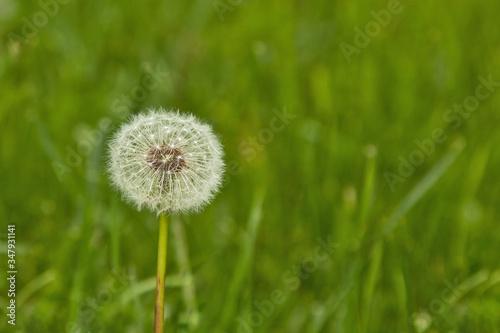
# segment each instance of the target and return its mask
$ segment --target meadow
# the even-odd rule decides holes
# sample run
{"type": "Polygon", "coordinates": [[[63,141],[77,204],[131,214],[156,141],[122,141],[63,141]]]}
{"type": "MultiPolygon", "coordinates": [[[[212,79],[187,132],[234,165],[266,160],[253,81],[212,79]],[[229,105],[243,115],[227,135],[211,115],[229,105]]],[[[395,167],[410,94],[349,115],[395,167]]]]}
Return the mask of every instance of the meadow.
{"type": "Polygon", "coordinates": [[[161,107],[190,112],[212,125],[224,144],[226,168],[225,182],[215,200],[202,213],[172,216],[169,233],[165,314],[166,332],[251,333],[320,333],[500,332],[500,64],[500,2],[492,0],[311,1],[211,0],[131,2],[119,1],[42,0],[38,2],[0,0],[0,174],[1,332],[24,333],[152,332],[153,328],[158,221],[156,214],[129,206],[112,187],[106,170],[108,141],[117,128],[134,114],[161,107]],[[15,226],[15,296],[9,296],[8,236],[10,224],[15,226]],[[15,298],[15,326],[9,323],[10,301],[15,298]]]}

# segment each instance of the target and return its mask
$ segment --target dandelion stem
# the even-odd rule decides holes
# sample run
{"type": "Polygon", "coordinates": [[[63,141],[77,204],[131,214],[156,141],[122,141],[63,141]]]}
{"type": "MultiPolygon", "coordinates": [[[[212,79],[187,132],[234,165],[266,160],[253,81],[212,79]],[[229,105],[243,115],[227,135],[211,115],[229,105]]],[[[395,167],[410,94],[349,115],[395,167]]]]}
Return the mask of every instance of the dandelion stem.
{"type": "Polygon", "coordinates": [[[167,254],[168,228],[168,217],[166,213],[160,215],[159,237],[158,248],[157,276],[156,281],[156,295],[155,308],[154,331],[156,333],[164,333],[164,304],[166,264],[167,254]]]}

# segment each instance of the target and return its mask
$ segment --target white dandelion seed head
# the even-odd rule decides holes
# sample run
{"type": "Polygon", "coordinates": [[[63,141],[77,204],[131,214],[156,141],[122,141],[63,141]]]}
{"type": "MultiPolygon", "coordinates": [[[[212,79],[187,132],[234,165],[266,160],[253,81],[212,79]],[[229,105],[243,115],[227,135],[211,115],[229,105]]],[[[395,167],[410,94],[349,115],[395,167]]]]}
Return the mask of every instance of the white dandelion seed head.
{"type": "Polygon", "coordinates": [[[221,184],[224,170],[222,145],[210,126],[201,122],[193,115],[176,111],[159,109],[136,115],[116,132],[109,146],[109,163],[108,170],[113,184],[122,192],[124,199],[136,205],[139,210],[144,206],[158,214],[166,211],[183,213],[200,210],[213,199],[221,184]]]}

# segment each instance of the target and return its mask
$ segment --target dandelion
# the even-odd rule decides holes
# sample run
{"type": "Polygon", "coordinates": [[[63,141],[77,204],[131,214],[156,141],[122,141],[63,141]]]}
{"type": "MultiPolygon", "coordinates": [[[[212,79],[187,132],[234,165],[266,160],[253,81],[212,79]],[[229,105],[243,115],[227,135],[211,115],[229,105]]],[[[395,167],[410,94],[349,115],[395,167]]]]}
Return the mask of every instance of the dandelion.
{"type": "Polygon", "coordinates": [[[111,141],[109,149],[109,172],[112,182],[121,192],[125,200],[133,204],[139,209],[146,207],[160,216],[160,221],[155,312],[155,332],[163,332],[163,314],[168,222],[166,213],[183,213],[198,211],[211,201],[221,185],[224,167],[222,146],[209,125],[203,123],[192,115],[160,109],[137,115],[119,129],[111,141]]]}

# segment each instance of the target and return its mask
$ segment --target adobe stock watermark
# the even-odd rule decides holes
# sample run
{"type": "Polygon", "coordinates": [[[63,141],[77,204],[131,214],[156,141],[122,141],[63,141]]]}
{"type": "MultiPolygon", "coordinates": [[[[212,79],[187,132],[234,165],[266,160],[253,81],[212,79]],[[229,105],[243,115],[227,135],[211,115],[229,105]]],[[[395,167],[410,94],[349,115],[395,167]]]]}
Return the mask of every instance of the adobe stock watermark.
{"type": "MultiPolygon", "coordinates": [[[[251,162],[257,157],[259,153],[265,150],[265,146],[269,145],[274,139],[275,135],[283,131],[290,123],[292,119],[296,118],[296,115],[287,112],[286,105],[282,111],[275,108],[272,111],[274,116],[270,119],[268,127],[261,128],[257,134],[253,136],[249,136],[238,145],[238,152],[247,162],[251,162]]],[[[235,176],[241,173],[242,169],[241,163],[236,160],[232,160],[227,163],[227,167],[223,187],[227,186],[230,182],[232,176],[235,176]]]]}
{"type": "Polygon", "coordinates": [[[455,278],[453,283],[447,280],[444,281],[445,286],[438,297],[429,302],[426,308],[422,308],[412,313],[408,319],[410,325],[414,325],[417,329],[418,332],[425,332],[431,325],[433,320],[444,315],[447,310],[451,308],[453,304],[455,304],[458,299],[462,297],[465,291],[458,282],[458,278],[455,278]]]}
{"type": "Polygon", "coordinates": [[[161,70],[158,64],[154,70],[148,65],[144,67],[145,75],[142,80],[142,84],[134,87],[131,90],[128,94],[123,94],[112,102],[111,107],[111,112],[113,116],[117,116],[120,120],[126,118],[129,114],[132,108],[135,108],[141,102],[145,100],[150,92],[156,89],[169,77],[169,73],[161,70]]]}
{"type": "Polygon", "coordinates": [[[237,7],[241,5],[244,1],[245,0],[213,0],[212,4],[221,22],[222,21],[224,20],[224,17],[227,12],[231,12],[237,7]]]}
{"type": "Polygon", "coordinates": [[[351,58],[353,54],[358,54],[371,43],[372,39],[376,37],[381,33],[382,29],[386,27],[391,23],[393,16],[401,13],[404,9],[399,0],[389,0],[386,8],[377,12],[373,10],[370,13],[373,19],[365,24],[364,31],[358,26],[354,26],[354,32],[356,33],[353,39],[353,45],[345,42],[340,43],[339,46],[348,63],[351,63],[352,59],[351,58]]]}
{"type": "MultiPolygon", "coordinates": [[[[112,119],[108,117],[104,117],[99,120],[96,127],[83,126],[77,132],[77,143],[76,148],[68,145],[65,148],[66,155],[64,161],[53,161],[52,166],[60,182],[63,182],[72,171],[83,163],[84,158],[89,156],[93,151],[102,141],[111,128],[113,123],[112,119]]],[[[159,87],[162,82],[169,76],[168,72],[161,71],[158,64],[155,70],[145,65],[145,74],[140,85],[134,86],[128,94],[124,94],[114,100],[111,105],[111,117],[121,120],[125,119],[129,114],[132,108],[136,107],[140,102],[144,101],[150,92],[159,87]]],[[[87,175],[91,181],[96,181],[97,175],[87,175]]]]}
{"type": "MultiPolygon", "coordinates": [[[[115,269],[111,271],[112,279],[105,287],[98,291],[94,297],[89,297],[81,304],[79,318],[76,322],[71,322],[66,325],[64,333],[82,333],[89,332],[87,328],[95,319],[97,313],[101,311],[102,307],[110,304],[117,295],[125,290],[130,284],[134,277],[130,275],[123,269],[120,271],[115,269]]],[[[99,333],[104,333],[104,330],[100,330],[99,333]]]]}
{"type": "Polygon", "coordinates": [[[48,24],[50,19],[56,16],[60,10],[60,6],[68,4],[71,0],[40,0],[38,3],[40,9],[28,17],[24,16],[22,19],[23,25],[19,34],[12,32],[10,32],[7,36],[9,40],[9,45],[12,47],[16,42],[24,44],[27,44],[36,37],[40,30],[48,24]]]}
{"type": "MultiPolygon", "coordinates": [[[[437,145],[445,142],[448,138],[443,128],[439,127],[433,130],[430,137],[423,140],[414,140],[416,147],[406,158],[400,154],[398,158],[399,162],[397,174],[389,171],[384,172],[384,176],[392,192],[394,192],[398,183],[403,183],[415,172],[416,168],[424,163],[426,159],[435,152],[437,145]]],[[[461,104],[454,104],[452,108],[446,110],[443,115],[443,119],[445,123],[449,124],[452,129],[457,130],[463,123],[467,119],[480,108],[481,102],[488,100],[500,85],[500,82],[494,82],[491,73],[487,79],[482,76],[477,77],[480,83],[475,90],[474,95],[470,95],[465,98],[461,104]]]]}
{"type": "Polygon", "coordinates": [[[270,317],[279,306],[285,302],[290,293],[298,289],[303,281],[309,278],[319,267],[319,265],[329,259],[331,254],[341,245],[333,243],[330,235],[324,239],[320,237],[316,238],[317,245],[314,250],[312,255],[303,259],[299,265],[296,264],[282,274],[281,279],[283,283],[283,287],[272,290],[268,298],[260,301],[254,300],[253,305],[255,310],[245,317],[241,316],[237,318],[238,325],[237,329],[237,333],[253,333],[255,328],[261,327],[265,319],[270,317]]]}

